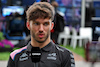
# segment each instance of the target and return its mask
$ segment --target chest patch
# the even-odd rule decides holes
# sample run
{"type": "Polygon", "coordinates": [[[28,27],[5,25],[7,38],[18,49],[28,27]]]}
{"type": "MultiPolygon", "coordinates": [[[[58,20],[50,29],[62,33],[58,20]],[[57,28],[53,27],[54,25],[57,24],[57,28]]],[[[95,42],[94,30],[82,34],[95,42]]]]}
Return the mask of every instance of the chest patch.
{"type": "Polygon", "coordinates": [[[48,53],[47,59],[50,60],[56,60],[56,53],[50,53],[49,55],[48,53]]]}
{"type": "Polygon", "coordinates": [[[20,56],[19,61],[24,61],[28,59],[28,55],[25,53],[24,53],[20,56]]]}

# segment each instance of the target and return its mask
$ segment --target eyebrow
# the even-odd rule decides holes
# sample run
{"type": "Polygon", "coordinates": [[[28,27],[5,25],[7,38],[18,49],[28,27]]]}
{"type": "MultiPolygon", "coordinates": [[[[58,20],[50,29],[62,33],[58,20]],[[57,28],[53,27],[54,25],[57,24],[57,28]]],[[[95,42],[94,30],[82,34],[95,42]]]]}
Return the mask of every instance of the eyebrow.
{"type": "MultiPolygon", "coordinates": [[[[50,23],[52,21],[49,20],[47,21],[46,21],[43,23],[48,22],[50,23]]],[[[42,22],[36,21],[32,21],[35,22],[40,23],[42,22]]]]}

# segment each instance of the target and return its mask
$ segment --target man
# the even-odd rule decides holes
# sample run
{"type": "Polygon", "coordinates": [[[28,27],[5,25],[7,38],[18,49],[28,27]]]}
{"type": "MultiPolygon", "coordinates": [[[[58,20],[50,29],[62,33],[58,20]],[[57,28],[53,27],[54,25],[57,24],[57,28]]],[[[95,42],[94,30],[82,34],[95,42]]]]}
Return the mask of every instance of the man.
{"type": "Polygon", "coordinates": [[[54,18],[55,13],[54,10],[53,5],[52,7],[49,3],[45,2],[37,2],[39,3],[34,3],[34,4],[30,6],[26,13],[27,17],[27,24],[26,24],[28,29],[30,30],[31,38],[31,40],[28,45],[20,49],[16,50],[10,54],[10,56],[7,67],[29,67],[27,66],[31,67],[35,67],[34,64],[35,63],[31,61],[35,59],[33,59],[31,58],[30,53],[31,52],[33,47],[39,47],[41,51],[41,57],[39,62],[36,63],[38,63],[38,67],[75,67],[74,58],[71,52],[65,48],[59,46],[54,44],[51,39],[50,36],[50,31],[53,29],[54,23],[52,22],[54,18]]]}

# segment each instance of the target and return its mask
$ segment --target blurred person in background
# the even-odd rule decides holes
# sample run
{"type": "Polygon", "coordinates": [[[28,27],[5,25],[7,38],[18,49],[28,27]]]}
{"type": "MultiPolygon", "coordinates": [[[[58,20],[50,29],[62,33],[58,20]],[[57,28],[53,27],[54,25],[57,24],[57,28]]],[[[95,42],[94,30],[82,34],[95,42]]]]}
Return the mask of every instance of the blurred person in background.
{"type": "Polygon", "coordinates": [[[51,31],[51,39],[57,44],[58,44],[57,40],[58,40],[59,33],[64,31],[64,27],[65,25],[64,21],[64,17],[61,15],[59,11],[57,11],[57,7],[59,6],[57,2],[56,1],[52,1],[51,4],[55,9],[55,14],[53,22],[54,22],[54,27],[51,31]]]}
{"type": "Polygon", "coordinates": [[[32,48],[39,47],[40,51],[41,51],[41,55],[40,60],[38,63],[37,61],[38,67],[75,67],[74,57],[71,51],[67,50],[66,48],[60,47],[61,46],[54,44],[56,43],[53,43],[50,37],[50,31],[53,29],[54,23],[52,22],[54,18],[55,12],[53,7],[50,3],[46,2],[37,2],[39,3],[34,3],[34,4],[30,6],[26,12],[27,20],[27,24],[26,22],[27,27],[30,31],[31,37],[31,41],[24,47],[20,49],[13,51],[10,55],[7,67],[29,67],[27,66],[31,67],[35,67],[34,64],[35,63],[31,61],[35,59],[30,58],[32,57],[30,53],[32,52],[32,48]]]}

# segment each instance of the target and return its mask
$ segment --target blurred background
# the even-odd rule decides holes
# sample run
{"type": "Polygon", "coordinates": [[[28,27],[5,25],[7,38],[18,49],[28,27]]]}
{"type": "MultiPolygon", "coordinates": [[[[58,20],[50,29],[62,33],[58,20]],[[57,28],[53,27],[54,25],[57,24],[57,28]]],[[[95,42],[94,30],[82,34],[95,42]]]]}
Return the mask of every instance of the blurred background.
{"type": "MultiPolygon", "coordinates": [[[[51,3],[54,1],[56,1],[58,3],[58,7],[56,7],[55,11],[60,15],[60,20],[62,18],[63,20],[63,22],[59,22],[59,23],[63,23],[63,26],[58,26],[60,25],[56,22],[58,20],[57,17],[55,23],[56,25],[54,28],[58,27],[57,26],[63,30],[59,31],[56,32],[56,29],[52,30],[51,32],[52,34],[50,35],[54,35],[57,34],[57,37],[52,36],[52,40],[56,43],[63,47],[64,47],[72,51],[74,55],[75,59],[76,67],[83,67],[81,66],[90,67],[100,67],[100,0],[43,0],[41,1],[46,1],[50,3],[51,3]]],[[[27,44],[30,40],[30,35],[29,31],[26,27],[26,13],[25,13],[29,6],[33,4],[35,2],[39,2],[42,0],[0,0],[0,67],[6,67],[9,56],[12,51],[20,48],[27,45],[27,44]]]]}

